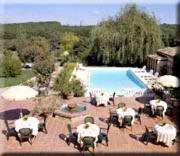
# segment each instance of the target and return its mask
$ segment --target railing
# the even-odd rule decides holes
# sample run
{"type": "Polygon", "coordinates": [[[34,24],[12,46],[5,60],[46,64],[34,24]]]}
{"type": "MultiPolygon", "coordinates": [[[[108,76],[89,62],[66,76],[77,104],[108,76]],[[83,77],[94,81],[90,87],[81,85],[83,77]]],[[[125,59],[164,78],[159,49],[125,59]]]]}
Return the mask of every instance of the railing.
{"type": "Polygon", "coordinates": [[[147,89],[136,89],[130,88],[126,88],[121,90],[117,93],[117,95],[129,97],[132,96],[136,97],[145,96],[151,97],[154,96],[154,93],[151,91],[147,89]]]}
{"type": "MultiPolygon", "coordinates": [[[[101,89],[94,88],[90,88],[90,71],[87,69],[84,70],[75,70],[73,71],[73,75],[77,75],[76,76],[81,82],[85,87],[87,91],[86,95],[89,96],[89,92],[91,92],[93,94],[98,94],[104,91],[101,89]]],[[[154,93],[150,90],[148,88],[140,89],[128,88],[124,88],[124,89],[117,91],[116,94],[117,95],[129,97],[132,96],[136,97],[145,96],[151,97],[154,96],[154,93]]],[[[131,74],[137,78],[137,83],[138,83],[143,87],[145,86],[143,82],[141,82],[141,81],[136,74],[134,74],[131,70],[130,73],[131,74]]]]}

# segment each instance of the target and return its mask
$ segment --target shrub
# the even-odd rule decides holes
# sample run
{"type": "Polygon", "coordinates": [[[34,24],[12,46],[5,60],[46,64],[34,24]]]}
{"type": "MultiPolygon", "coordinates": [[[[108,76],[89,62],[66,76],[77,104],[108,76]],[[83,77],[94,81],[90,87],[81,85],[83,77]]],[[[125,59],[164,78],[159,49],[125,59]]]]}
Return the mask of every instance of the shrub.
{"type": "Polygon", "coordinates": [[[72,91],[72,92],[75,94],[73,95],[77,97],[84,96],[85,92],[85,91],[84,87],[80,81],[81,80],[73,79],[71,83],[72,91]]]}
{"type": "Polygon", "coordinates": [[[30,45],[26,46],[26,47],[22,49],[21,53],[19,55],[20,57],[23,62],[34,62],[34,60],[36,56],[41,54],[42,52],[43,54],[43,49],[40,47],[36,45],[30,45]]]}
{"type": "Polygon", "coordinates": [[[74,78],[71,81],[71,76],[74,69],[76,65],[75,63],[68,63],[66,64],[65,64],[63,69],[59,75],[55,82],[54,89],[57,91],[59,91],[61,96],[65,98],[69,98],[67,97],[71,95],[78,96],[83,96],[85,91],[84,90],[84,89],[80,81],[74,78]]]}
{"type": "Polygon", "coordinates": [[[64,84],[66,88],[70,80],[71,76],[72,73],[74,69],[76,64],[74,63],[67,63],[69,64],[64,64],[63,70],[61,72],[58,76],[55,82],[54,89],[57,91],[63,92],[62,91],[64,87],[64,84]]]}
{"type": "Polygon", "coordinates": [[[42,37],[32,37],[28,39],[18,39],[16,45],[17,43],[17,51],[20,58],[22,62],[34,62],[36,56],[44,54],[49,51],[49,44],[48,40],[42,37]]]}
{"type": "Polygon", "coordinates": [[[75,63],[66,63],[68,64],[64,64],[64,68],[63,69],[57,78],[55,82],[54,89],[57,91],[59,91],[61,96],[65,98],[66,98],[70,95],[72,94],[72,87],[70,81],[71,75],[76,65],[75,63]]]}
{"type": "Polygon", "coordinates": [[[72,86],[72,84],[67,82],[65,82],[62,86],[60,93],[62,97],[66,99],[71,95],[73,95],[72,86]]]}
{"type": "Polygon", "coordinates": [[[6,77],[16,77],[16,76],[21,74],[21,60],[20,62],[19,58],[16,58],[11,55],[11,54],[8,53],[4,56],[2,64],[2,68],[3,76],[6,77]]]}
{"type": "MultiPolygon", "coordinates": [[[[52,55],[48,54],[47,55],[48,56],[39,56],[35,58],[35,63],[34,68],[36,72],[44,76],[51,76],[49,75],[53,72],[54,68],[54,59],[52,55]]],[[[43,54],[45,55],[47,54],[43,54]]]]}

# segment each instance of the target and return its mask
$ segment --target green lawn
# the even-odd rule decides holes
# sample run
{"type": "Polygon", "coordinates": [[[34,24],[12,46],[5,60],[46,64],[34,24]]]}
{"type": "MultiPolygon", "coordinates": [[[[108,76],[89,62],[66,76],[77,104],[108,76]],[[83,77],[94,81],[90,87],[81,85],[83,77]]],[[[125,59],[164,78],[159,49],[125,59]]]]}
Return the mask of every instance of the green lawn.
{"type": "Polygon", "coordinates": [[[22,70],[22,71],[21,75],[20,75],[16,77],[12,77],[8,78],[0,77],[0,87],[6,87],[10,86],[17,85],[24,82],[29,79],[33,77],[34,75],[35,77],[35,73],[31,70],[22,70]]]}

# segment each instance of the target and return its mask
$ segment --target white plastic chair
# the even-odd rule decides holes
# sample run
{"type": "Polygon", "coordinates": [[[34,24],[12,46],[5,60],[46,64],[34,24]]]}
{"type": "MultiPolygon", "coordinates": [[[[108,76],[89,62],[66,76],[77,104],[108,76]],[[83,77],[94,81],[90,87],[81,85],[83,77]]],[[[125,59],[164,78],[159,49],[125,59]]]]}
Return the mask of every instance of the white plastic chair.
{"type": "Polygon", "coordinates": [[[143,66],[142,69],[144,72],[146,70],[146,66],[143,66]]]}
{"type": "Polygon", "coordinates": [[[159,72],[157,72],[153,75],[156,77],[160,76],[159,75],[159,72]]]}
{"type": "Polygon", "coordinates": [[[143,67],[136,71],[137,72],[141,72],[139,73],[144,72],[142,73],[146,72],[146,66],[143,66],[143,67]]]}
{"type": "Polygon", "coordinates": [[[152,75],[153,75],[154,71],[152,69],[148,72],[152,75]]]}

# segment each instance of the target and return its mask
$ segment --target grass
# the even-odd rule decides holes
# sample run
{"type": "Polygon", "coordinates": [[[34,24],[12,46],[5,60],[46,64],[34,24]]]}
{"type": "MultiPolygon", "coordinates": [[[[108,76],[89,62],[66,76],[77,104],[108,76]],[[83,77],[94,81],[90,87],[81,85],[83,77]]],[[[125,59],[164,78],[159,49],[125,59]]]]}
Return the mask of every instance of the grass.
{"type": "Polygon", "coordinates": [[[0,87],[7,87],[20,84],[33,77],[34,75],[35,77],[35,73],[31,70],[22,70],[21,75],[19,75],[16,77],[10,77],[6,78],[4,77],[0,77],[0,87]]]}
{"type": "MultiPolygon", "coordinates": [[[[17,85],[22,83],[26,81],[36,75],[35,74],[33,71],[34,70],[22,70],[21,74],[16,77],[3,77],[2,66],[2,58],[3,56],[1,52],[0,55],[0,88],[3,87],[7,87],[17,85]]],[[[15,53],[13,53],[14,57],[17,57],[17,54],[15,53]]]]}

